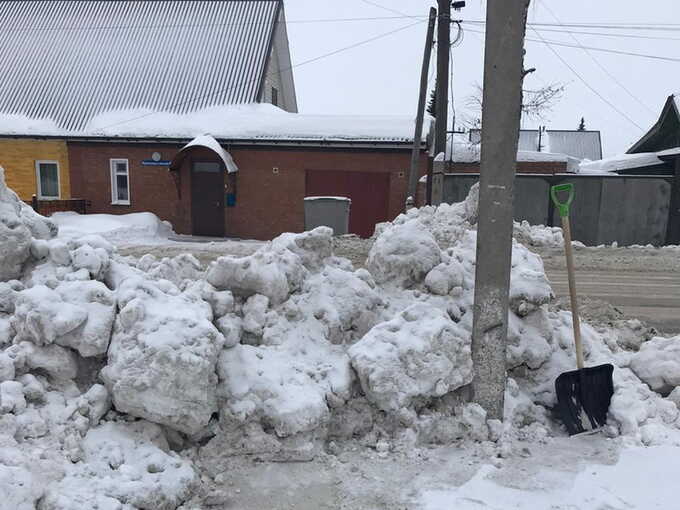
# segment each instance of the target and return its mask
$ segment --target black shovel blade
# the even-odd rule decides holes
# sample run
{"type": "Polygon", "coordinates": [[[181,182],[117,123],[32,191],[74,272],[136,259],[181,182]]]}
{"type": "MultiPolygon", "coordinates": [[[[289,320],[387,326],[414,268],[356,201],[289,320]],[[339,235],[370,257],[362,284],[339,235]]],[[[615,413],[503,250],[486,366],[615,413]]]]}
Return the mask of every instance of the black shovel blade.
{"type": "Polygon", "coordinates": [[[558,404],[557,408],[560,416],[570,435],[576,434],[596,429],[605,425],[608,411],[613,392],[613,365],[609,364],[601,365],[563,373],[555,380],[555,386],[558,404]]]}

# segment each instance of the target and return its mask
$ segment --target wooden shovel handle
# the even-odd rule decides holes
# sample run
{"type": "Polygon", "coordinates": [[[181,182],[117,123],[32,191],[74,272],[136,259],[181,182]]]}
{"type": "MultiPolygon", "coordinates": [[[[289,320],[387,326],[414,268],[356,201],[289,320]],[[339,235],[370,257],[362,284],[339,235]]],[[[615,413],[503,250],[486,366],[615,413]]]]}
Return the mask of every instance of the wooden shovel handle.
{"type": "Polygon", "coordinates": [[[584,364],[579,315],[575,281],[573,256],[570,227],[569,216],[561,216],[562,224],[567,268],[571,307],[572,312],[573,330],[575,343],[577,364],[578,369],[584,368],[584,364]]]}

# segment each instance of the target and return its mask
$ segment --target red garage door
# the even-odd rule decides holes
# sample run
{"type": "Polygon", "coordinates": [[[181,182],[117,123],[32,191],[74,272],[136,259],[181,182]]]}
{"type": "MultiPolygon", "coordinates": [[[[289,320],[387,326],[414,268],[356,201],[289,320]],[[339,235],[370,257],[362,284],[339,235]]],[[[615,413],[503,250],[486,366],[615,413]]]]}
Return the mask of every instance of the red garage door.
{"type": "Polygon", "coordinates": [[[342,196],[351,198],[349,226],[349,232],[364,237],[369,237],[373,234],[376,223],[388,220],[388,206],[390,179],[390,173],[341,171],[307,170],[306,175],[306,196],[342,196]]]}

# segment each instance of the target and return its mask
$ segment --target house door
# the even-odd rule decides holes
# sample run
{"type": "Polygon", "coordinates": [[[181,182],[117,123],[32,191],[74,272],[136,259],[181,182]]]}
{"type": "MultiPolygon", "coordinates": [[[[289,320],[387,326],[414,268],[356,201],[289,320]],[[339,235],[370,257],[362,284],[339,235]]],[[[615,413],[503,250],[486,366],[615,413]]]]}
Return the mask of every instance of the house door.
{"type": "Polygon", "coordinates": [[[191,167],[192,223],[192,234],[197,235],[219,237],[223,237],[225,232],[224,185],[224,172],[221,164],[217,162],[193,162],[191,167]]]}
{"type": "Polygon", "coordinates": [[[373,234],[376,223],[388,221],[388,209],[390,182],[390,174],[386,172],[327,171],[321,170],[307,170],[306,175],[306,196],[343,196],[351,199],[349,226],[349,232],[365,238],[369,237],[373,234]]]}

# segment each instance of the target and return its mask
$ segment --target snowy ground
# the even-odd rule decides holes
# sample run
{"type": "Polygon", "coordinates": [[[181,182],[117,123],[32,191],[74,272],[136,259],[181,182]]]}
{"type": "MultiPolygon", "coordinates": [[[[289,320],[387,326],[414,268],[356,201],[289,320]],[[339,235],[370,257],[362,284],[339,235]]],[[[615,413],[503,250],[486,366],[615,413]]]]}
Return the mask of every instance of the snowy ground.
{"type": "MultiPolygon", "coordinates": [[[[640,509],[677,507],[675,479],[680,463],[680,337],[666,339],[639,322],[622,317],[609,305],[584,299],[586,364],[613,363],[615,392],[606,428],[594,435],[569,438],[553,413],[555,376],[575,366],[570,314],[553,294],[540,259],[519,242],[513,245],[505,423],[486,419],[483,409],[469,402],[471,305],[473,296],[476,199],[474,192],[462,204],[415,210],[380,228],[374,242],[348,237],[333,240],[326,228],[298,235],[287,234],[269,243],[178,238],[149,214],[120,217],[56,217],[60,230],[25,207],[4,186],[0,170],[0,481],[2,510],[149,509],[359,509],[640,509]]],[[[519,225],[516,237],[537,249],[553,250],[560,231],[519,225]]],[[[673,257],[645,247],[647,251],[673,271],[673,257]]],[[[592,249],[594,265],[606,248],[592,249]]]]}

